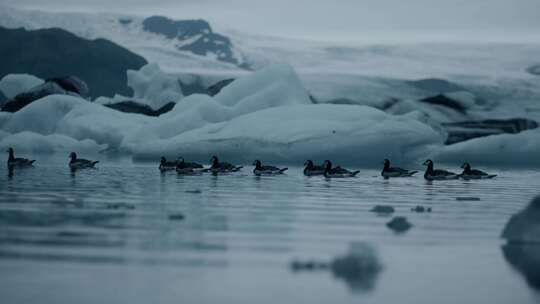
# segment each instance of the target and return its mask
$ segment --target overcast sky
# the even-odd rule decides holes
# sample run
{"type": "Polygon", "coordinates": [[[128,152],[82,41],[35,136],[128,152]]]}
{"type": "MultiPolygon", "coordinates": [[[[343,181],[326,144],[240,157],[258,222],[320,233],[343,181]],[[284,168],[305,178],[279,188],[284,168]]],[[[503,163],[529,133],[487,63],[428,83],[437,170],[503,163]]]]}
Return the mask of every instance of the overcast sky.
{"type": "Polygon", "coordinates": [[[540,37],[540,0],[332,0],[325,1],[319,0],[156,0],[152,1],[144,0],[0,0],[0,3],[15,7],[54,11],[74,11],[115,12],[148,16],[155,14],[165,15],[176,18],[205,18],[218,28],[231,28],[253,33],[326,40],[344,40],[368,33],[403,33],[458,33],[481,37],[486,34],[502,37],[506,36],[525,35],[540,37]]]}

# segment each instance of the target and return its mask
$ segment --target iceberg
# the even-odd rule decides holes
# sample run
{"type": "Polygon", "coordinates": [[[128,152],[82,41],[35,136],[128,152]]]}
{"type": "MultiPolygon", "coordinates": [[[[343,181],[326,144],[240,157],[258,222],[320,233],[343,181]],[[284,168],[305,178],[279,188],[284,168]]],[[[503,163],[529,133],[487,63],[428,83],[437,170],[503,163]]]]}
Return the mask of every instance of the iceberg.
{"type": "Polygon", "coordinates": [[[44,83],[44,80],[29,74],[9,74],[0,79],[0,91],[9,99],[13,98],[19,94],[27,91],[35,87],[44,83]]]}
{"type": "Polygon", "coordinates": [[[207,160],[213,153],[239,161],[251,161],[257,157],[269,161],[292,162],[302,162],[307,158],[320,159],[331,158],[358,164],[372,164],[379,161],[383,156],[402,161],[415,159],[424,146],[442,144],[443,139],[440,134],[428,125],[410,115],[392,115],[368,106],[319,104],[313,104],[299,77],[289,65],[273,65],[249,75],[238,78],[215,96],[196,94],[181,99],[171,111],[158,117],[153,117],[120,112],[96,103],[91,103],[77,96],[61,95],[51,95],[38,100],[15,113],[0,116],[0,123],[4,133],[0,139],[0,147],[19,144],[35,152],[39,151],[48,152],[75,149],[79,145],[81,149],[96,151],[105,150],[131,154],[138,159],[154,159],[162,155],[174,158],[180,154],[199,160],[207,160]]]}

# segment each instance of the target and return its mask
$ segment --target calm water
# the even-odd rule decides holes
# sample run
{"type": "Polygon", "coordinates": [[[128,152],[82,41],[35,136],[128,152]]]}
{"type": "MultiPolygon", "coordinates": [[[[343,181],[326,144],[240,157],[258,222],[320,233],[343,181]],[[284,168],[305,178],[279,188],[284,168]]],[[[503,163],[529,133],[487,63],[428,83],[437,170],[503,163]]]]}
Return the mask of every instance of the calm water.
{"type": "Polygon", "coordinates": [[[519,211],[539,192],[540,171],[492,170],[500,176],[490,181],[455,181],[427,183],[420,175],[414,178],[382,180],[376,170],[363,170],[357,179],[335,180],[303,176],[300,168],[293,168],[285,176],[257,178],[251,175],[251,167],[238,175],[177,177],[176,173],[160,174],[155,165],[136,164],[126,161],[103,161],[98,169],[70,173],[64,159],[56,159],[33,169],[19,170],[10,178],[3,163],[0,178],[0,296],[3,303],[363,303],[539,303],[540,292],[530,287],[520,272],[512,267],[502,254],[500,233],[510,216],[519,211]],[[360,288],[334,275],[329,270],[293,271],[290,265],[294,261],[330,261],[349,252],[349,248],[360,242],[372,245],[383,267],[370,286],[360,288]],[[374,214],[368,211],[377,204],[392,205],[396,210],[393,216],[405,216],[415,226],[405,233],[396,234],[384,225],[393,217],[374,214]],[[417,205],[433,208],[431,213],[414,213],[410,209],[417,205]],[[455,197],[478,197],[481,201],[458,201],[455,197]]]}

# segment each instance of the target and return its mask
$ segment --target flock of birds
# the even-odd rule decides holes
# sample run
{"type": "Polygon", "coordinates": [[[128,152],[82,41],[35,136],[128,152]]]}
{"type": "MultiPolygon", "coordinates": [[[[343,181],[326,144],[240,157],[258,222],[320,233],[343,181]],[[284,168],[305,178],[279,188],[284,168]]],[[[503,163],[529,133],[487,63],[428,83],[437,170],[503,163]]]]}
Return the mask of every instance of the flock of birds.
{"type": "MultiPolygon", "coordinates": [[[[214,174],[239,172],[243,167],[237,166],[227,162],[221,162],[217,156],[213,156],[210,161],[212,166],[206,168],[201,164],[193,162],[187,162],[181,157],[174,161],[167,161],[166,157],[161,157],[159,168],[162,172],[175,170],[178,174],[189,175],[196,175],[208,172],[214,174]]],[[[469,163],[465,163],[460,167],[464,170],[460,174],[440,169],[434,169],[434,164],[432,160],[427,160],[422,164],[427,166],[424,176],[425,180],[450,180],[462,178],[463,179],[490,179],[496,176],[479,170],[473,170],[469,163]]],[[[312,160],[307,160],[304,164],[303,174],[307,176],[323,176],[329,178],[342,178],[355,177],[360,171],[352,171],[339,166],[333,167],[332,162],[328,160],[324,161],[322,165],[315,165],[312,160]]],[[[406,177],[410,177],[419,172],[395,167],[391,167],[389,159],[385,159],[383,169],[380,175],[385,178],[406,177]]],[[[283,174],[289,168],[280,168],[273,166],[265,165],[258,159],[253,162],[253,173],[258,176],[263,175],[276,175],[283,174]]],[[[95,161],[78,158],[76,153],[71,152],[70,157],[69,168],[73,170],[90,168],[94,168],[99,161],[95,161]]],[[[9,169],[17,168],[32,167],[35,161],[24,158],[15,158],[14,149],[10,148],[6,151],[10,154],[7,163],[9,169]]]]}

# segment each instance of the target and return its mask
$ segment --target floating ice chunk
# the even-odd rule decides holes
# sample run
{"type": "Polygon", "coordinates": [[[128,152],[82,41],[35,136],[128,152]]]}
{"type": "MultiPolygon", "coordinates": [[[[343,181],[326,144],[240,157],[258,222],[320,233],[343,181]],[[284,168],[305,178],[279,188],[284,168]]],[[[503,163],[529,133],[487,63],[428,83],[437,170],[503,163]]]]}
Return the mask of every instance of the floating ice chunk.
{"type": "Polygon", "coordinates": [[[44,80],[29,74],[10,74],[3,77],[0,81],[0,90],[8,99],[12,99],[17,95],[21,93],[25,92],[34,87],[44,83],[44,80]]]}
{"type": "Polygon", "coordinates": [[[178,102],[183,96],[183,94],[177,77],[173,75],[162,72],[157,64],[153,63],[154,64],[147,64],[138,71],[132,70],[127,71],[127,85],[132,88],[134,92],[134,98],[140,103],[145,103],[155,110],[159,109],[169,102],[178,102]]]}
{"type": "Polygon", "coordinates": [[[540,246],[540,195],[530,202],[530,204],[522,211],[512,216],[502,232],[502,238],[503,238],[510,242],[517,243],[533,243],[540,246]]]}
{"type": "Polygon", "coordinates": [[[94,140],[87,139],[79,141],[71,137],[59,134],[44,135],[26,131],[14,134],[0,131],[0,149],[4,150],[10,147],[16,147],[17,151],[24,153],[48,153],[63,152],[67,153],[71,151],[76,151],[84,153],[91,153],[95,154],[104,149],[105,145],[98,145],[94,140]]]}
{"type": "Polygon", "coordinates": [[[534,129],[515,134],[508,134],[494,135],[473,139],[452,145],[439,147],[432,152],[430,158],[445,162],[458,163],[462,163],[464,159],[472,163],[482,164],[487,165],[491,164],[499,166],[504,165],[532,165],[536,166],[540,165],[540,135],[540,129],[534,129]]]}
{"type": "MultiPolygon", "coordinates": [[[[442,144],[441,136],[427,125],[409,118],[389,115],[379,110],[364,106],[330,105],[297,105],[285,107],[275,107],[246,114],[222,123],[208,124],[170,138],[153,141],[142,142],[133,148],[140,158],[153,158],[164,153],[171,155],[181,154],[197,158],[202,155],[217,154],[239,161],[246,162],[258,158],[280,162],[302,162],[306,159],[318,159],[333,158],[356,164],[371,164],[377,162],[384,155],[401,162],[414,158],[416,148],[431,144],[442,144]]],[[[175,110],[162,116],[170,116],[171,121],[168,126],[161,125],[163,132],[152,131],[151,133],[173,133],[170,129],[173,124],[175,110]]],[[[207,114],[224,115],[221,111],[209,111],[216,108],[209,104],[207,114]]],[[[220,117],[205,117],[206,120],[218,120],[220,117]]],[[[184,118],[194,117],[194,112],[184,118]]],[[[205,97],[209,103],[212,99],[205,97]]]]}

